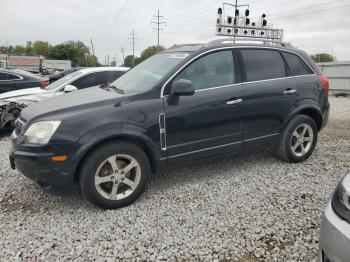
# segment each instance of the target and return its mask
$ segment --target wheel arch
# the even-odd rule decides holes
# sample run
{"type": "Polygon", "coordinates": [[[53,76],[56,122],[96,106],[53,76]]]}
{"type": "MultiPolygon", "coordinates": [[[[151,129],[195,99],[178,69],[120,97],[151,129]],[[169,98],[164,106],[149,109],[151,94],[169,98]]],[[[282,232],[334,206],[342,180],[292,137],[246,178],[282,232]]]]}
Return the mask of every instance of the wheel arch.
{"type": "Polygon", "coordinates": [[[158,162],[159,156],[156,151],[153,144],[152,146],[149,141],[146,140],[140,136],[133,134],[128,134],[117,134],[102,138],[98,139],[92,143],[91,143],[78,155],[81,156],[77,160],[77,164],[75,168],[74,175],[74,180],[78,182],[79,178],[80,172],[82,165],[91,152],[93,152],[97,147],[102,146],[107,143],[116,143],[119,141],[128,142],[137,146],[141,148],[145,153],[149,160],[152,173],[157,173],[158,169],[158,162]]]}
{"type": "Polygon", "coordinates": [[[298,114],[305,115],[306,115],[312,118],[315,122],[317,126],[318,130],[322,130],[321,129],[323,125],[323,117],[321,111],[318,107],[311,105],[307,106],[300,107],[294,110],[290,115],[288,119],[289,119],[288,121],[294,116],[298,114]]]}

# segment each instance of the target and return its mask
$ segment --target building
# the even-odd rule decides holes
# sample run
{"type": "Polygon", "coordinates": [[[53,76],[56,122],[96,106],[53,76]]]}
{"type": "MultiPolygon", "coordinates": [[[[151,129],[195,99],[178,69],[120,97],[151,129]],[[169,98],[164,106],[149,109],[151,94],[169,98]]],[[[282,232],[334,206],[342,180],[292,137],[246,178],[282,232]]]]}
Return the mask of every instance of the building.
{"type": "Polygon", "coordinates": [[[322,73],[329,79],[330,83],[330,89],[333,91],[345,91],[350,92],[350,61],[345,61],[341,62],[337,62],[317,63],[317,64],[322,73]]]}
{"type": "Polygon", "coordinates": [[[42,56],[34,56],[18,55],[14,55],[0,54],[0,67],[7,68],[12,68],[28,70],[35,71],[40,71],[43,69],[56,69],[63,70],[71,68],[71,60],[49,60],[42,56]]]}
{"type": "Polygon", "coordinates": [[[46,69],[50,69],[63,70],[70,69],[71,67],[71,61],[69,60],[44,60],[43,63],[44,68],[46,69]]]}

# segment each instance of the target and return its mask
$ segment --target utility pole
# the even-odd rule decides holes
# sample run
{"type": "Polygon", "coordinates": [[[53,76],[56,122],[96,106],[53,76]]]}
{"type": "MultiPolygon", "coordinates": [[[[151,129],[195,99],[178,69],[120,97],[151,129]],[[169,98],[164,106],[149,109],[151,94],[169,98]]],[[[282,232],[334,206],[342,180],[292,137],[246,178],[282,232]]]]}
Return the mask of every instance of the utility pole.
{"type": "MultiPolygon", "coordinates": [[[[92,39],[90,39],[91,43],[92,51],[94,58],[95,56],[95,55],[93,43],[92,39]]],[[[96,66],[96,63],[93,64],[96,66]]],[[[94,60],[95,62],[95,59],[94,60]]]]}
{"type": "Polygon", "coordinates": [[[131,37],[129,38],[132,42],[130,43],[132,43],[133,57],[133,66],[135,66],[135,49],[136,39],[137,39],[135,35],[135,31],[133,30],[131,34],[131,37]]]}
{"type": "Polygon", "coordinates": [[[122,51],[123,62],[122,62],[124,65],[125,57],[125,52],[123,47],[122,46],[121,53],[122,51]]]}
{"type": "Polygon", "coordinates": [[[154,16],[154,19],[156,19],[156,21],[153,21],[150,23],[156,25],[156,29],[155,27],[154,30],[157,31],[157,51],[159,54],[160,50],[160,31],[163,31],[163,28],[160,27],[167,24],[163,21],[164,17],[162,16],[160,16],[160,12],[158,9],[157,13],[158,14],[154,16]]]}

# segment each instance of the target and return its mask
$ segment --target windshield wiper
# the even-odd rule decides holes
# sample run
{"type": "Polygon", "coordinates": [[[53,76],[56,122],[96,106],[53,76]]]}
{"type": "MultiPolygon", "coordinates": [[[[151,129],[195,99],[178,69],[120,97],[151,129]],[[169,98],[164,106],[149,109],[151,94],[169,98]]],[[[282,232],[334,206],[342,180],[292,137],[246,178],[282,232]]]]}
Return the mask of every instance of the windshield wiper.
{"type": "Polygon", "coordinates": [[[121,89],[115,86],[111,85],[108,83],[106,84],[104,84],[99,87],[101,88],[111,90],[112,90],[118,93],[119,94],[125,94],[125,92],[121,89]]]}

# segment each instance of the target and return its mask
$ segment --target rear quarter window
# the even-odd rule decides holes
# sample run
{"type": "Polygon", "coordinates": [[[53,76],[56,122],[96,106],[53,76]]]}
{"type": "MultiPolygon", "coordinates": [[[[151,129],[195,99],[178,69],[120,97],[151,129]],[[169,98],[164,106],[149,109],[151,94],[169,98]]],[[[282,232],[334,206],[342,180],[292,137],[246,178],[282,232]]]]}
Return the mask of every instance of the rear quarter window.
{"type": "Polygon", "coordinates": [[[285,59],[288,66],[289,75],[291,76],[295,76],[302,75],[312,74],[312,70],[296,55],[291,53],[286,52],[282,52],[283,56],[285,59]]]}
{"type": "Polygon", "coordinates": [[[8,74],[8,79],[11,80],[17,80],[22,79],[18,76],[13,74],[8,74]]]}
{"type": "Polygon", "coordinates": [[[272,50],[252,49],[243,49],[241,51],[244,65],[246,73],[246,77],[248,82],[255,81],[273,79],[286,77],[286,71],[284,62],[282,57],[279,51],[272,50]]]}

